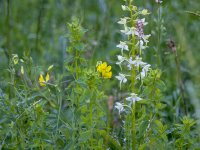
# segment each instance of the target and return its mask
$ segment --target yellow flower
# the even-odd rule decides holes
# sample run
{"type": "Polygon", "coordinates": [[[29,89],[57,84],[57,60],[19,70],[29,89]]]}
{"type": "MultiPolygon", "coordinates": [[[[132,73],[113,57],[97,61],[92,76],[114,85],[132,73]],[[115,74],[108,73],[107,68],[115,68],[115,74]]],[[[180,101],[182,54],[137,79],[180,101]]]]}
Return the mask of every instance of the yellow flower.
{"type": "Polygon", "coordinates": [[[43,76],[44,75],[40,74],[39,81],[40,86],[46,86],[46,84],[50,79],[50,77],[48,73],[47,72],[45,79],[45,81],[43,76]]]}
{"type": "Polygon", "coordinates": [[[101,73],[103,72],[103,69],[104,71],[107,67],[107,63],[105,62],[97,66],[97,71],[101,73]]]}
{"type": "Polygon", "coordinates": [[[111,78],[112,76],[112,72],[102,72],[102,77],[105,78],[111,78]]]}
{"type": "Polygon", "coordinates": [[[111,78],[112,76],[112,72],[111,71],[112,67],[107,65],[107,63],[105,62],[102,63],[103,62],[98,63],[97,67],[97,71],[102,74],[100,75],[104,78],[111,78]]]}
{"type": "Polygon", "coordinates": [[[111,70],[111,66],[109,66],[106,68],[106,72],[110,72],[111,70]]]}

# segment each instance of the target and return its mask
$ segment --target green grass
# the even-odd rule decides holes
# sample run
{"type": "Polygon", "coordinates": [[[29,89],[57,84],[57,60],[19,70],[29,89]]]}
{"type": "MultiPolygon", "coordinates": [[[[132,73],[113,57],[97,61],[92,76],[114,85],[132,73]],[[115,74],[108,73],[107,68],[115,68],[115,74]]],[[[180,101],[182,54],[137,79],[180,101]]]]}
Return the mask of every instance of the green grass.
{"type": "Polygon", "coordinates": [[[180,1],[164,0],[160,5],[153,1],[133,1],[133,3],[113,0],[35,0],[0,0],[0,149],[93,149],[97,150],[108,149],[198,149],[200,145],[200,111],[200,85],[200,69],[199,65],[200,59],[199,31],[200,21],[200,3],[196,0],[190,1],[184,0],[180,1]],[[127,25],[137,27],[135,19],[145,17],[148,24],[144,29],[144,34],[151,34],[147,48],[141,52],[137,46],[137,36],[127,36],[119,32],[124,28],[117,23],[120,18],[130,16],[131,20],[127,25]],[[145,78],[141,80],[136,79],[137,75],[142,71],[142,67],[136,67],[132,66],[132,70],[128,70],[126,59],[120,67],[116,64],[118,54],[126,58],[136,58],[139,54],[143,61],[152,66],[145,78]],[[151,13],[147,16],[135,15],[121,9],[124,4],[130,7],[137,6],[138,10],[147,9],[151,13]],[[105,78],[105,74],[96,68],[99,61],[105,62],[112,67],[112,78],[105,78]],[[131,105],[126,99],[133,93],[143,99],[131,105]],[[117,45],[126,40],[130,52],[124,50],[123,55],[117,45]],[[126,74],[127,82],[120,85],[116,77],[121,73],[126,74]],[[38,82],[41,74],[45,78],[48,73],[50,77],[43,86],[38,82]],[[118,102],[124,105],[124,111],[120,113],[115,106],[118,102]]]}

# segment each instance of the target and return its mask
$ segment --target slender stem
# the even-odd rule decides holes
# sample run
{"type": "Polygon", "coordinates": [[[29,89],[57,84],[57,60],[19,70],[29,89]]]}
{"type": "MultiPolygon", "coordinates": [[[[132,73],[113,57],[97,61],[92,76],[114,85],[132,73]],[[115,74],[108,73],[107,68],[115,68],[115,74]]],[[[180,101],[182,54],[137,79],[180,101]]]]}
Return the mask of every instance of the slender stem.
{"type": "Polygon", "coordinates": [[[161,49],[160,51],[161,43],[161,7],[159,3],[158,10],[158,18],[157,19],[158,23],[157,21],[158,25],[158,35],[157,39],[158,37],[157,44],[157,64],[158,66],[162,66],[162,64],[161,59],[162,61],[161,56],[161,49]]]}
{"type": "MultiPolygon", "coordinates": [[[[78,67],[79,63],[78,65],[79,57],[79,52],[76,48],[75,51],[75,63],[74,61],[75,69],[75,73],[76,71],[75,76],[77,81],[79,78],[79,65],[78,67]]],[[[77,99],[76,104],[79,108],[79,95],[77,95],[77,99]]],[[[80,87],[78,86],[80,85],[76,84],[76,88],[80,87]]]]}
{"type": "MultiPolygon", "coordinates": [[[[73,130],[76,130],[76,126],[75,117],[75,109],[73,108],[75,104],[75,101],[72,101],[72,126],[73,130]]],[[[75,142],[76,138],[76,134],[77,133],[73,132],[72,137],[72,141],[73,145],[72,143],[73,147],[72,145],[72,150],[76,149],[74,148],[75,146],[76,140],[75,142]]],[[[73,93],[75,93],[73,89],[72,92],[73,93]]]]}
{"type": "Polygon", "coordinates": [[[15,89],[14,91],[15,83],[15,74],[14,67],[12,63],[10,63],[10,77],[11,83],[9,87],[9,91],[10,95],[9,93],[9,98],[11,98],[15,97],[15,89]]]}
{"type": "MultiPolygon", "coordinates": [[[[136,125],[136,119],[135,115],[136,111],[136,106],[134,102],[132,105],[132,150],[135,150],[136,148],[136,128],[135,123],[136,125]]],[[[133,67],[132,71],[131,80],[131,86],[132,84],[131,89],[132,93],[136,92],[135,91],[135,71],[133,67]]],[[[132,57],[134,58],[134,53],[132,53],[132,57]]]]}
{"type": "MultiPolygon", "coordinates": [[[[74,102],[75,108],[73,112],[73,116],[74,118],[73,122],[75,130],[75,133],[73,139],[74,137],[74,144],[78,142],[77,140],[78,140],[77,138],[79,134],[80,129],[79,124],[76,117],[78,116],[75,114],[79,114],[76,112],[78,112],[80,104],[79,103],[80,96],[81,95],[77,94],[74,102]]],[[[78,80],[79,78],[79,72],[78,74],[79,68],[78,64],[79,56],[78,58],[79,54],[79,52],[76,48],[75,51],[75,60],[74,65],[76,73],[75,76],[75,80],[78,80]]],[[[76,87],[74,88],[78,89],[79,87],[78,83],[76,83],[76,87]]],[[[73,44],[76,44],[74,43],[72,43],[72,44],[74,48],[74,45],[73,44]]]]}
{"type": "Polygon", "coordinates": [[[132,105],[132,150],[135,150],[136,148],[136,131],[135,120],[136,120],[135,116],[136,106],[134,102],[132,105]]]}
{"type": "MultiPolygon", "coordinates": [[[[94,102],[91,101],[92,99],[90,101],[89,111],[90,109],[90,127],[94,126],[93,125],[93,112],[92,107],[93,109],[93,104],[92,103],[94,102]]],[[[92,144],[93,146],[92,142],[93,143],[91,140],[91,147],[93,147],[92,144]]]]}
{"type": "Polygon", "coordinates": [[[77,49],[76,52],[75,57],[76,59],[75,64],[76,74],[76,78],[77,80],[79,76],[78,63],[79,53],[77,49]]]}
{"type": "Polygon", "coordinates": [[[7,48],[7,52],[5,52],[7,57],[8,57],[8,61],[9,63],[12,52],[10,46],[10,28],[11,30],[10,25],[10,0],[7,0],[7,9],[6,24],[7,34],[6,38],[7,48]]]}
{"type": "Polygon", "coordinates": [[[39,37],[41,28],[42,17],[44,10],[44,5],[45,1],[43,0],[41,0],[41,3],[39,8],[39,12],[37,20],[37,25],[36,34],[35,49],[38,50],[39,37]]]}
{"type": "Polygon", "coordinates": [[[197,13],[189,11],[184,11],[187,13],[198,16],[199,17],[200,17],[200,13],[197,13]]]}
{"type": "MultiPolygon", "coordinates": [[[[12,53],[10,45],[10,29],[11,31],[10,24],[10,0],[7,0],[7,8],[6,23],[6,35],[7,33],[6,38],[6,50],[5,48],[4,52],[8,60],[8,65],[11,65],[11,61],[10,63],[12,53]]],[[[11,98],[13,97],[13,93],[14,79],[14,73],[12,69],[13,69],[13,66],[11,66],[10,78],[11,80],[12,85],[8,88],[10,89],[8,89],[10,94],[9,95],[10,99],[11,98]]]]}
{"type": "MultiPolygon", "coordinates": [[[[136,119],[135,114],[136,110],[136,106],[134,102],[132,105],[132,150],[135,150],[136,148],[136,125],[135,127],[136,119]]],[[[135,91],[135,75],[136,77],[135,73],[136,74],[134,65],[132,66],[131,75],[131,92],[134,93],[135,91]]],[[[135,52],[136,54],[135,47],[136,42],[135,39],[135,35],[132,35],[131,38],[131,47],[132,45],[131,52],[131,57],[134,58],[135,58],[135,52]]],[[[132,11],[131,12],[131,24],[134,28],[135,25],[135,21],[134,23],[135,17],[132,11]]],[[[133,6],[132,5],[131,2],[133,1],[129,0],[129,7],[133,6]]]]}
{"type": "Polygon", "coordinates": [[[184,89],[184,85],[181,77],[180,64],[179,58],[177,53],[176,51],[175,60],[176,64],[177,76],[177,82],[178,82],[181,94],[181,95],[183,102],[185,115],[187,115],[188,114],[187,109],[187,103],[185,98],[184,89]]]}
{"type": "MultiPolygon", "coordinates": [[[[93,116],[94,118],[93,113],[93,107],[96,102],[94,101],[96,101],[95,98],[95,94],[94,90],[90,91],[92,92],[92,98],[90,100],[89,109],[90,123],[90,128],[94,129],[93,128],[93,116]]],[[[91,141],[91,145],[90,149],[94,149],[93,141],[91,140],[89,141],[91,141]]],[[[92,139],[94,137],[90,138],[92,139]]]]}
{"type": "Polygon", "coordinates": [[[61,110],[62,104],[62,100],[60,91],[57,92],[59,92],[58,96],[58,100],[59,108],[57,122],[57,132],[58,130],[59,123],[61,110]]]}

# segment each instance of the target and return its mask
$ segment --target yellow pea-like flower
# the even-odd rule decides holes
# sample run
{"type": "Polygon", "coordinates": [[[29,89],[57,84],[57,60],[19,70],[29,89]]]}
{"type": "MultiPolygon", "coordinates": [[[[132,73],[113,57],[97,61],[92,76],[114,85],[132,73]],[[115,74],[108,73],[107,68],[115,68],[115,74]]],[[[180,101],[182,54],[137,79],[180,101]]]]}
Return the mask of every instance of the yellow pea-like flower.
{"type": "Polygon", "coordinates": [[[47,74],[45,78],[47,83],[50,79],[50,76],[47,72],[47,74]]]}
{"type": "Polygon", "coordinates": [[[107,63],[105,62],[97,66],[97,71],[101,73],[103,72],[103,69],[104,71],[107,67],[107,63]]]}
{"type": "Polygon", "coordinates": [[[102,69],[100,64],[97,68],[98,73],[99,72],[102,72],[102,69]]]}
{"type": "Polygon", "coordinates": [[[109,65],[106,69],[106,73],[107,72],[111,71],[112,67],[110,66],[109,65]]]}
{"type": "Polygon", "coordinates": [[[40,74],[39,81],[40,86],[46,86],[46,83],[50,80],[50,76],[47,72],[45,79],[45,81],[43,76],[44,75],[40,74]]]}
{"type": "Polygon", "coordinates": [[[112,67],[107,65],[107,63],[105,62],[102,63],[102,62],[98,64],[97,67],[97,71],[102,74],[100,75],[104,78],[111,78],[112,76],[112,72],[111,71],[112,67]]]}
{"type": "Polygon", "coordinates": [[[103,62],[101,66],[102,70],[105,70],[107,67],[107,63],[105,61],[104,64],[103,62]]]}
{"type": "Polygon", "coordinates": [[[102,72],[102,77],[105,78],[111,78],[112,76],[112,72],[102,72]]]}

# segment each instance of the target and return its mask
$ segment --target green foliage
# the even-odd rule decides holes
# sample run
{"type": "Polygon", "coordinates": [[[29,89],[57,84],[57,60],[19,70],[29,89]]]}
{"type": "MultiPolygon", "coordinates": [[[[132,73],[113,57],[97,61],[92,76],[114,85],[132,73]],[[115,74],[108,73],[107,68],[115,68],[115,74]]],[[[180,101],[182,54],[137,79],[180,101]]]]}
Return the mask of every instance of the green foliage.
{"type": "Polygon", "coordinates": [[[163,3],[159,4],[154,1],[140,1],[124,0],[120,1],[110,0],[100,0],[96,1],[86,0],[12,0],[0,0],[0,149],[60,149],[85,150],[90,149],[99,150],[106,149],[110,150],[133,149],[199,149],[200,145],[200,99],[199,56],[199,25],[199,10],[200,4],[198,0],[188,1],[163,0],[163,3]],[[121,53],[115,46],[126,37],[120,35],[121,28],[116,23],[121,16],[130,16],[131,20],[128,25],[136,25],[136,17],[142,14],[133,14],[141,11],[145,8],[151,13],[145,17],[148,24],[143,32],[151,34],[148,45],[147,50],[143,51],[137,48],[134,37],[128,36],[128,47],[132,49],[123,55],[126,57],[142,55],[144,61],[150,63],[151,67],[143,80],[137,80],[137,74],[142,71],[142,67],[135,67],[134,71],[116,65],[116,58],[121,53]],[[107,62],[112,68],[113,77],[109,79],[103,78],[97,70],[96,64],[100,61],[107,62]],[[127,73],[127,84],[122,83],[120,90],[116,77],[121,70],[127,73]],[[132,106],[125,100],[132,92],[143,98],[132,106]],[[116,102],[120,102],[124,105],[122,113],[117,111],[116,102]],[[121,5],[127,5],[134,10],[121,11],[121,5]],[[42,75],[44,79],[43,86],[39,80],[42,75]],[[138,7],[137,12],[133,5],[138,7]]]}

